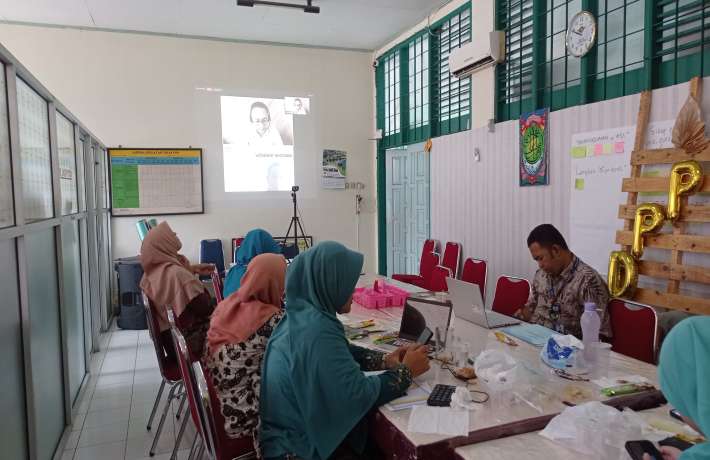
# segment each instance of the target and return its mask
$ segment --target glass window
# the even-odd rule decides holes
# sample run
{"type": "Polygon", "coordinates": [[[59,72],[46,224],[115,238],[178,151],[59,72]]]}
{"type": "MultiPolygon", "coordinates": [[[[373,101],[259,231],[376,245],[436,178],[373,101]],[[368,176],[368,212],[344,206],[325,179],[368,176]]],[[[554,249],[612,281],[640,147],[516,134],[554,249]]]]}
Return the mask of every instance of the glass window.
{"type": "Polygon", "coordinates": [[[17,94],[20,148],[21,148],[23,206],[25,217],[25,221],[29,222],[54,217],[53,202],[52,180],[48,118],[48,104],[42,97],[23,81],[17,78],[17,94]]]}
{"type": "Polygon", "coordinates": [[[5,77],[5,67],[0,62],[0,228],[14,225],[14,210],[11,165],[9,130],[7,106],[7,97],[5,77]]]}
{"type": "Polygon", "coordinates": [[[471,95],[471,77],[460,79],[450,74],[448,59],[451,51],[471,41],[471,25],[470,8],[465,9],[446,20],[435,32],[438,37],[439,67],[439,102],[438,111],[440,127],[440,135],[468,128],[468,122],[460,123],[454,127],[449,121],[460,118],[466,118],[470,117],[471,95]]]}
{"type": "Polygon", "coordinates": [[[530,103],[532,95],[533,61],[533,0],[500,0],[498,7],[498,17],[502,19],[505,30],[505,48],[507,53],[505,61],[497,66],[498,92],[498,100],[502,103],[499,109],[499,116],[505,119],[514,118],[524,112],[532,110],[532,106],[523,106],[523,101],[530,103]]]}
{"type": "Polygon", "coordinates": [[[75,149],[74,126],[71,121],[58,112],[56,112],[57,138],[57,142],[59,158],[61,201],[61,209],[62,215],[74,214],[78,212],[77,184],[77,174],[75,149]]]}
{"type": "Polygon", "coordinates": [[[399,52],[397,51],[385,58],[384,63],[385,82],[384,91],[384,107],[385,111],[384,122],[384,135],[388,136],[396,134],[400,132],[400,59],[399,52]]]}
{"type": "Polygon", "coordinates": [[[429,124],[429,36],[426,34],[420,36],[409,43],[408,49],[409,67],[409,129],[420,128],[429,124]]]}
{"type": "Polygon", "coordinates": [[[87,180],[85,175],[84,154],[86,146],[86,142],[84,138],[80,136],[79,143],[79,149],[77,153],[77,179],[79,198],[79,203],[81,212],[86,211],[87,204],[86,203],[86,184],[87,180]]]}

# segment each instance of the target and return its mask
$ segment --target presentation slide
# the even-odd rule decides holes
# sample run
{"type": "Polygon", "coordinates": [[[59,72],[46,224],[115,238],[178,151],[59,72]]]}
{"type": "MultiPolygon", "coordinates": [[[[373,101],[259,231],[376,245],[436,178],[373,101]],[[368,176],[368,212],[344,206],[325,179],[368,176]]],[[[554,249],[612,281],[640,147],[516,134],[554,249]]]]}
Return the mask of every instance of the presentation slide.
{"type": "Polygon", "coordinates": [[[293,115],[306,115],[309,109],[308,98],[285,98],[275,99],[227,96],[221,96],[222,136],[225,192],[289,191],[294,184],[294,140],[293,115]]]}

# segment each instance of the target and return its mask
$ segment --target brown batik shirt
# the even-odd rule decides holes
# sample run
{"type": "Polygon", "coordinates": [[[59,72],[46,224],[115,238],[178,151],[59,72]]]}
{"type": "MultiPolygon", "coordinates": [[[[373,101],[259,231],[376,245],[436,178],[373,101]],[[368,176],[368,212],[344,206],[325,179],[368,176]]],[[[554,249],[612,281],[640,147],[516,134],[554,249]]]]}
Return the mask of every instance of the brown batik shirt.
{"type": "Polygon", "coordinates": [[[610,297],[606,283],[594,269],[573,255],[572,262],[557,276],[553,276],[540,269],[536,271],[526,309],[532,312],[531,322],[547,327],[563,334],[571,334],[581,339],[582,333],[580,321],[585,302],[592,302],[596,304],[601,320],[600,335],[610,339],[612,335],[607,307],[610,297]]]}

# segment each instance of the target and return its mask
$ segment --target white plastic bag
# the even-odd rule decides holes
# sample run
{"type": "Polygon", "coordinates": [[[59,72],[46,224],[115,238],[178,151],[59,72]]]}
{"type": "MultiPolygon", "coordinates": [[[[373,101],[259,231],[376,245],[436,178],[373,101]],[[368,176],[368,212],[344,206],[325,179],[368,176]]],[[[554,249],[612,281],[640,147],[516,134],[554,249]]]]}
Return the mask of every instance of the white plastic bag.
{"type": "Polygon", "coordinates": [[[484,382],[489,389],[510,389],[517,380],[517,374],[518,364],[514,358],[504,351],[493,349],[482,351],[475,360],[474,369],[477,377],[484,382]]]}
{"type": "Polygon", "coordinates": [[[608,460],[629,460],[625,448],[625,441],[642,439],[643,426],[639,417],[633,411],[627,410],[620,412],[616,409],[598,402],[591,402],[568,408],[550,421],[540,435],[577,452],[597,458],[608,460]]]}

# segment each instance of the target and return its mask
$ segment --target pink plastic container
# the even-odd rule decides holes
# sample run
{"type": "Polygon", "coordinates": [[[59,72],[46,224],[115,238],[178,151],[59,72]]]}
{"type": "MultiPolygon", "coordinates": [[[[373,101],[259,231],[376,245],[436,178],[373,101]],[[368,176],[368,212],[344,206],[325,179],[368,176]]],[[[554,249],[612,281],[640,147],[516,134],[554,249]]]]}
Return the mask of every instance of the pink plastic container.
{"type": "Polygon", "coordinates": [[[369,309],[373,309],[389,307],[396,307],[403,306],[408,296],[408,292],[399,288],[385,284],[382,280],[377,280],[372,288],[366,287],[356,288],[353,296],[353,300],[364,307],[369,309]]]}

